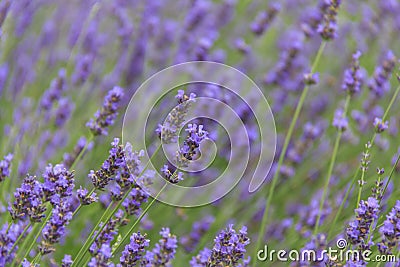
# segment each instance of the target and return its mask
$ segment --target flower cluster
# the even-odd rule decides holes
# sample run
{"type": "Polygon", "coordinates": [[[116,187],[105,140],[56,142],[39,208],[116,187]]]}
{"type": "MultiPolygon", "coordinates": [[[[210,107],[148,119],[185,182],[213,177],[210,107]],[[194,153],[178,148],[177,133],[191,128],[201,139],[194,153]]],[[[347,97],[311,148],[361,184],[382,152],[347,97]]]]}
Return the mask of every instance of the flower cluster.
{"type": "Polygon", "coordinates": [[[147,251],[141,264],[141,266],[151,267],[154,266],[167,266],[174,259],[177,247],[177,239],[175,235],[171,234],[169,228],[163,228],[160,232],[161,238],[152,251],[147,251]]]}
{"type": "Polygon", "coordinates": [[[112,147],[109,152],[109,156],[103,163],[100,169],[96,171],[92,170],[89,172],[88,177],[92,182],[96,189],[103,190],[109,183],[113,179],[116,174],[118,169],[124,164],[124,153],[123,146],[119,144],[119,139],[114,137],[114,141],[111,143],[112,147]]]}
{"type": "Polygon", "coordinates": [[[382,227],[378,230],[380,231],[382,240],[377,245],[381,254],[392,254],[393,250],[397,248],[400,242],[400,201],[398,200],[388,215],[387,215],[382,227]]]}
{"type": "Polygon", "coordinates": [[[164,144],[172,143],[176,143],[178,136],[178,132],[185,122],[185,118],[189,110],[190,106],[195,100],[196,95],[192,92],[189,96],[185,94],[184,90],[178,90],[178,94],[174,97],[177,99],[178,104],[168,115],[165,121],[162,125],[158,125],[156,132],[159,136],[164,144]]]}
{"type": "Polygon", "coordinates": [[[358,51],[357,52],[353,54],[351,67],[345,70],[344,75],[342,86],[342,89],[347,92],[349,93],[347,94],[353,95],[359,92],[360,92],[363,83],[364,77],[364,72],[361,70],[359,60],[361,53],[362,52],[358,51]]]}
{"type": "Polygon", "coordinates": [[[95,119],[91,119],[87,124],[93,135],[107,135],[108,133],[107,128],[111,125],[113,125],[116,118],[118,114],[117,110],[118,110],[120,102],[124,94],[122,88],[118,87],[114,87],[113,89],[109,91],[104,100],[102,108],[95,113],[95,119]]]}
{"type": "Polygon", "coordinates": [[[150,246],[149,245],[150,240],[146,239],[146,235],[142,235],[139,231],[138,233],[133,233],[131,237],[130,238],[130,243],[126,245],[121,257],[120,258],[120,266],[125,267],[134,266],[138,265],[137,264],[143,256],[145,252],[146,247],[150,246]]]}
{"type": "Polygon", "coordinates": [[[38,181],[36,177],[34,176],[27,175],[22,184],[21,187],[17,188],[14,194],[15,199],[13,203],[9,208],[9,211],[13,220],[24,220],[28,218],[33,222],[40,222],[45,215],[46,208],[44,204],[44,192],[42,184],[38,181]]]}
{"type": "Polygon", "coordinates": [[[340,4],[341,4],[341,0],[321,0],[320,4],[320,8],[323,15],[323,19],[321,24],[318,26],[317,30],[323,39],[328,40],[336,38],[337,34],[337,15],[340,4]]]}
{"type": "Polygon", "coordinates": [[[378,217],[378,214],[380,210],[380,206],[378,200],[370,196],[367,201],[361,200],[358,207],[355,211],[356,215],[356,219],[351,221],[348,226],[346,230],[346,235],[351,244],[356,245],[359,249],[364,251],[370,247],[372,243],[371,238],[371,227],[374,222],[378,217]]]}
{"type": "Polygon", "coordinates": [[[207,248],[200,252],[200,254],[193,258],[190,263],[192,267],[211,266],[238,266],[243,259],[246,252],[246,246],[251,242],[247,235],[247,227],[242,227],[237,233],[233,226],[234,225],[229,225],[227,229],[221,231],[216,237],[214,241],[214,245],[212,250],[207,249],[207,248]]]}
{"type": "Polygon", "coordinates": [[[0,161],[0,183],[6,179],[6,178],[10,176],[11,170],[11,162],[13,158],[13,156],[12,154],[8,154],[8,155],[4,157],[4,159],[0,161]]]}
{"type": "Polygon", "coordinates": [[[58,164],[53,167],[50,163],[46,168],[45,172],[43,174],[44,181],[43,186],[43,190],[45,197],[46,201],[50,201],[54,206],[59,199],[71,196],[74,188],[74,173],[67,170],[62,164],[58,164]]]}
{"type": "Polygon", "coordinates": [[[192,230],[190,234],[182,237],[180,238],[180,242],[185,250],[188,252],[192,252],[196,247],[200,241],[201,237],[205,234],[206,234],[209,229],[214,221],[214,217],[210,216],[207,216],[200,220],[201,221],[196,221],[193,225],[192,230]]]}
{"type": "Polygon", "coordinates": [[[65,236],[66,228],[72,218],[72,213],[70,205],[64,198],[57,204],[53,210],[49,222],[45,226],[42,232],[42,238],[43,238],[39,247],[39,250],[42,255],[44,255],[52,252],[56,250],[53,246],[59,242],[61,238],[65,236]]]}

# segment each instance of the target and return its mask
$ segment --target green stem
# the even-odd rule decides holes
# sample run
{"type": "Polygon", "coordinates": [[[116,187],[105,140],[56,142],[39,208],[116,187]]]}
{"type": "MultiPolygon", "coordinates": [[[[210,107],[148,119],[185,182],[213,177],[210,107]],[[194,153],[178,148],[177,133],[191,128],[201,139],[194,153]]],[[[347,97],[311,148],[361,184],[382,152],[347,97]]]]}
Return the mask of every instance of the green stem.
{"type": "MultiPolygon", "coordinates": [[[[80,262],[83,258],[85,255],[86,250],[90,247],[93,242],[91,242],[91,240],[95,240],[103,228],[100,230],[98,232],[95,237],[96,238],[92,238],[96,230],[102,222],[106,216],[106,215],[110,210],[114,202],[112,200],[108,206],[95,226],[92,230],[85,242],[79,251],[72,265],[72,267],[80,263],[80,262]]],[[[105,226],[105,223],[102,225],[105,226]]]]}
{"type": "MultiPolygon", "coordinates": [[[[318,232],[322,213],[323,207],[324,204],[327,196],[327,193],[334,167],[339,147],[339,146],[343,132],[343,130],[339,129],[336,138],[333,151],[330,162],[326,179],[325,184],[323,190],[323,194],[321,199],[318,213],[314,230],[313,234],[316,235],[318,232]]],[[[343,114],[344,119],[346,117],[351,97],[350,93],[347,96],[343,114]]]]}
{"type": "MultiPolygon", "coordinates": [[[[26,251],[22,259],[22,260],[28,256],[30,252],[33,248],[36,243],[37,240],[41,234],[45,226],[51,217],[51,210],[48,215],[42,224],[39,230],[34,238],[30,244],[30,245],[26,251]]],[[[38,255],[40,254],[39,252],[38,255]]]]}
{"type": "Polygon", "coordinates": [[[39,260],[40,262],[41,257],[41,253],[39,251],[36,256],[35,256],[31,262],[31,265],[35,266],[35,265],[39,260]]]}
{"type": "MultiPolygon", "coordinates": [[[[345,195],[345,196],[342,201],[338,211],[333,221],[332,225],[336,225],[336,223],[342,212],[344,205],[347,201],[349,194],[357,180],[357,179],[360,169],[358,168],[355,175],[354,176],[352,182],[345,195]]],[[[386,109],[382,120],[384,121],[388,115],[390,110],[394,103],[400,91],[400,87],[399,85],[396,89],[394,94],[391,99],[389,104],[386,109]]],[[[371,148],[374,144],[376,137],[376,132],[375,132],[370,142],[371,146],[371,148]]],[[[332,233],[333,229],[332,227],[328,235],[328,240],[332,233]]],[[[385,191],[387,189],[388,183],[387,183],[385,187],[385,191]]]]}
{"type": "Polygon", "coordinates": [[[118,250],[124,243],[133,233],[137,224],[139,223],[146,214],[151,207],[166,187],[168,183],[166,183],[160,190],[159,192],[147,206],[135,222],[131,227],[127,233],[122,240],[115,249],[114,251],[115,253],[119,251],[118,250]]]}
{"type": "MultiPolygon", "coordinates": [[[[309,86],[307,85],[302,92],[293,117],[286,136],[284,143],[272,181],[265,207],[261,225],[260,226],[258,237],[255,250],[255,257],[253,257],[253,266],[256,266],[257,252],[257,248],[260,247],[265,234],[265,230],[268,220],[270,208],[275,189],[280,172],[280,169],[283,163],[289,143],[291,139],[293,132],[301,111],[303,105],[307,96],[309,90],[309,86]]],[[[327,42],[323,41],[320,46],[313,64],[311,70],[311,74],[313,74],[323,53],[323,52],[327,42]]]]}

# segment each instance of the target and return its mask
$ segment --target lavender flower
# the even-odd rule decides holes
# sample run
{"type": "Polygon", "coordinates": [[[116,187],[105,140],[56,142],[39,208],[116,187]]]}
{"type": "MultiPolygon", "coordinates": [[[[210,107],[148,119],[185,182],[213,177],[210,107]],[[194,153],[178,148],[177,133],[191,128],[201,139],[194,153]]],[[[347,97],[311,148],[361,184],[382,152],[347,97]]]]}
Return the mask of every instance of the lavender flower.
{"type": "Polygon", "coordinates": [[[335,112],[335,113],[332,125],[338,129],[340,131],[345,131],[348,127],[348,120],[345,116],[343,110],[339,109],[338,108],[335,112]]]}
{"type": "Polygon", "coordinates": [[[204,140],[208,138],[208,132],[204,130],[204,126],[202,125],[192,124],[188,124],[188,128],[184,130],[188,133],[188,135],[183,144],[183,145],[178,153],[177,152],[176,163],[181,167],[186,167],[188,163],[188,161],[193,160],[198,151],[197,150],[199,147],[200,143],[204,140]]]}
{"type": "Polygon", "coordinates": [[[89,195],[88,189],[80,187],[81,188],[77,190],[77,195],[79,199],[81,204],[84,205],[89,205],[93,203],[98,201],[98,198],[95,192],[89,195]]]}
{"type": "Polygon", "coordinates": [[[17,188],[14,194],[15,201],[13,203],[9,208],[9,211],[13,220],[24,220],[28,217],[33,222],[40,222],[43,217],[45,216],[44,213],[46,209],[43,202],[44,194],[42,184],[38,182],[35,176],[27,175],[22,184],[20,188],[17,188]]]}
{"type": "Polygon", "coordinates": [[[113,89],[109,91],[104,100],[102,108],[95,113],[95,119],[91,119],[86,125],[91,131],[94,136],[101,135],[107,135],[108,133],[107,127],[113,125],[116,118],[118,114],[117,109],[118,111],[119,104],[124,94],[122,88],[118,87],[114,87],[113,89]]]}
{"type": "Polygon", "coordinates": [[[108,185],[111,180],[116,174],[117,171],[124,162],[124,153],[122,145],[119,145],[119,139],[114,137],[114,141],[111,143],[112,147],[109,152],[109,157],[104,161],[100,170],[95,171],[91,170],[88,176],[92,182],[95,188],[102,190],[108,185]]]}
{"type": "Polygon", "coordinates": [[[70,267],[72,265],[73,261],[71,255],[65,255],[62,261],[61,267],[70,267]]]}
{"type": "Polygon", "coordinates": [[[146,202],[147,202],[148,198],[148,194],[144,191],[138,186],[136,185],[131,191],[128,196],[122,204],[125,210],[128,215],[139,215],[141,210],[141,205],[146,202]]]}
{"type": "Polygon", "coordinates": [[[193,224],[192,231],[189,235],[185,236],[184,236],[180,239],[180,243],[182,244],[184,249],[188,252],[192,252],[195,249],[203,235],[205,235],[214,221],[214,217],[210,216],[207,216],[199,221],[197,221],[193,224]]]}
{"type": "Polygon", "coordinates": [[[375,118],[373,124],[375,128],[377,133],[381,133],[388,129],[389,127],[389,122],[387,121],[384,122],[381,118],[375,118]]]}
{"type": "Polygon", "coordinates": [[[9,229],[9,227],[8,223],[7,223],[3,225],[0,231],[0,266],[5,266],[12,261],[15,255],[15,252],[18,247],[15,247],[14,250],[11,250],[19,236],[22,234],[23,224],[20,222],[16,222],[18,223],[12,224],[9,229]]]}
{"type": "Polygon", "coordinates": [[[130,243],[126,245],[121,257],[120,258],[120,266],[124,267],[128,267],[135,266],[137,265],[144,254],[145,250],[145,248],[149,246],[149,244],[150,240],[146,239],[146,235],[142,235],[139,231],[138,233],[133,233],[131,237],[130,238],[130,243]]]}
{"type": "Polygon", "coordinates": [[[381,254],[392,254],[393,250],[397,248],[399,244],[400,238],[400,201],[398,200],[388,215],[387,215],[382,227],[378,230],[380,231],[382,240],[377,245],[381,254]]]}
{"type": "Polygon", "coordinates": [[[339,7],[341,3],[341,0],[321,0],[320,5],[321,12],[323,15],[323,19],[321,23],[318,27],[317,30],[323,39],[328,40],[336,38],[337,34],[336,32],[337,30],[337,15],[339,7]]]}
{"type": "Polygon", "coordinates": [[[243,227],[238,233],[233,229],[233,225],[229,225],[227,229],[221,231],[217,236],[214,241],[214,246],[212,250],[205,249],[197,256],[193,258],[192,257],[191,266],[197,267],[204,266],[238,266],[243,259],[246,252],[246,247],[250,242],[250,241],[247,235],[247,228],[243,227]],[[205,260],[206,256],[209,259],[205,260]]]}
{"type": "Polygon", "coordinates": [[[369,80],[368,85],[369,89],[373,92],[376,97],[381,97],[387,92],[390,90],[390,78],[394,69],[397,60],[395,56],[392,51],[389,50],[386,54],[382,64],[376,67],[372,78],[369,80]]]}
{"type": "Polygon", "coordinates": [[[53,80],[52,81],[49,88],[43,95],[40,102],[40,108],[43,110],[49,111],[51,109],[55,102],[59,101],[61,99],[61,95],[66,89],[67,84],[66,79],[66,70],[64,69],[60,69],[58,73],[58,77],[53,80]]]}
{"type": "Polygon", "coordinates": [[[187,113],[191,103],[195,100],[196,95],[192,92],[188,97],[183,90],[178,90],[178,94],[174,97],[178,100],[178,105],[169,113],[163,125],[159,125],[156,131],[163,143],[167,144],[169,143],[173,143],[177,142],[178,134],[179,129],[182,127],[185,121],[185,117],[187,113]]]}
{"type": "Polygon", "coordinates": [[[346,230],[346,235],[351,244],[356,245],[359,249],[363,250],[367,249],[371,246],[371,242],[367,239],[370,238],[370,229],[373,222],[377,219],[380,208],[378,200],[370,196],[367,201],[361,200],[359,207],[355,211],[356,215],[356,219],[351,221],[348,226],[346,230]]]}
{"type": "Polygon", "coordinates": [[[13,154],[8,154],[8,155],[4,157],[4,159],[0,161],[0,183],[6,179],[6,178],[10,176],[11,170],[11,162],[13,158],[13,154]]]}
{"type": "MultiPolygon", "coordinates": [[[[97,260],[98,258],[102,259],[104,255],[104,251],[102,251],[104,247],[104,245],[109,246],[114,238],[117,234],[118,233],[118,229],[121,225],[125,225],[126,221],[124,217],[124,214],[122,210],[118,210],[115,214],[113,218],[112,218],[107,222],[102,230],[99,234],[95,241],[90,247],[89,250],[92,256],[92,260],[98,261],[97,260]]],[[[110,259],[106,257],[105,257],[104,259],[110,259]]],[[[102,225],[99,226],[102,227],[102,225]]]]}
{"type": "Polygon", "coordinates": [[[352,63],[350,68],[346,69],[344,73],[344,77],[342,85],[342,89],[352,95],[359,92],[363,83],[364,75],[360,68],[360,66],[359,59],[361,55],[361,51],[358,51],[352,55],[352,63]]]}
{"type": "Polygon", "coordinates": [[[272,3],[269,7],[267,11],[263,11],[258,14],[255,19],[252,23],[250,28],[252,32],[258,36],[262,35],[267,29],[278,13],[280,11],[281,7],[278,3],[272,3]]]}
{"type": "Polygon", "coordinates": [[[25,258],[21,263],[21,266],[24,267],[37,267],[41,266],[39,264],[35,264],[30,262],[25,258]]]}
{"type": "Polygon", "coordinates": [[[114,264],[110,262],[111,256],[112,256],[110,244],[103,244],[98,252],[94,258],[93,256],[88,264],[89,267],[112,267],[115,265],[114,264]]]}
{"type": "Polygon", "coordinates": [[[169,228],[163,228],[160,232],[161,237],[163,238],[159,240],[155,247],[152,251],[147,251],[146,256],[145,254],[144,260],[141,264],[141,266],[167,266],[174,259],[177,247],[177,240],[176,236],[171,234],[169,228]]]}
{"type": "Polygon", "coordinates": [[[43,174],[44,181],[43,186],[43,190],[45,197],[46,201],[50,201],[54,205],[53,197],[55,199],[60,198],[64,198],[72,195],[72,193],[74,186],[74,173],[67,170],[62,164],[58,164],[53,167],[50,163],[46,168],[45,172],[43,174]]]}
{"type": "Polygon", "coordinates": [[[66,227],[69,223],[72,218],[72,214],[71,210],[70,205],[64,198],[56,205],[48,222],[43,229],[42,234],[42,240],[39,246],[39,250],[42,255],[44,255],[55,251],[54,245],[58,243],[63,236],[65,235],[66,227]]]}

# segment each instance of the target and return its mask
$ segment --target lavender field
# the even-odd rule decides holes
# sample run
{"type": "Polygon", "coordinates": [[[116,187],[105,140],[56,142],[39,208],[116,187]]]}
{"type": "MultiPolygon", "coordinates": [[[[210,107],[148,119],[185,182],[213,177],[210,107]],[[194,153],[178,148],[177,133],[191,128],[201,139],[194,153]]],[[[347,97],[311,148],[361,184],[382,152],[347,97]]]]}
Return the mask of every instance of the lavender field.
{"type": "Polygon", "coordinates": [[[400,2],[396,0],[281,0],[277,1],[247,0],[83,0],[0,0],[0,266],[47,266],[78,267],[84,266],[199,267],[326,266],[400,266],[400,107],[400,2]]]}

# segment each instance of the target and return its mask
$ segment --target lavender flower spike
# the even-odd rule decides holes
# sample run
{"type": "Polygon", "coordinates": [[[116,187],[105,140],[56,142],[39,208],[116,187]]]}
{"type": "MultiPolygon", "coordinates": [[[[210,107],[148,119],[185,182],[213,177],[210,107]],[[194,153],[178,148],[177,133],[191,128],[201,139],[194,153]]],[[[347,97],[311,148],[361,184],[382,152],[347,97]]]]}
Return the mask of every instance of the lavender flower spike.
{"type": "Polygon", "coordinates": [[[10,176],[11,168],[11,162],[13,158],[13,156],[12,154],[8,154],[8,155],[4,157],[4,159],[0,161],[0,183],[6,179],[6,178],[10,176]]]}
{"type": "Polygon", "coordinates": [[[379,230],[382,236],[382,240],[377,245],[381,254],[392,254],[392,250],[398,247],[400,243],[399,236],[400,238],[400,201],[398,200],[393,208],[388,215],[387,215],[383,225],[379,230]]]}
{"type": "Polygon", "coordinates": [[[43,255],[53,252],[55,250],[53,246],[58,243],[65,234],[66,227],[69,223],[72,218],[72,214],[71,209],[69,203],[62,199],[59,204],[55,207],[52,213],[51,217],[49,221],[44,228],[42,232],[42,240],[39,249],[40,253],[43,255]]]}
{"type": "Polygon", "coordinates": [[[243,264],[246,264],[247,261],[245,261],[244,256],[246,252],[246,246],[250,244],[250,240],[247,235],[247,228],[243,227],[238,233],[233,227],[233,225],[229,225],[227,229],[221,231],[214,240],[215,244],[212,250],[204,249],[198,256],[194,257],[190,263],[192,267],[220,266],[240,266],[240,262],[244,261],[243,264]]]}
{"type": "Polygon", "coordinates": [[[169,266],[168,264],[174,259],[177,247],[177,240],[176,236],[171,234],[169,228],[164,228],[159,232],[162,237],[156,245],[152,251],[147,251],[143,261],[140,266],[169,266]]]}
{"type": "Polygon", "coordinates": [[[86,125],[91,131],[95,136],[100,135],[107,135],[108,133],[107,127],[113,125],[116,118],[118,114],[117,109],[118,111],[120,101],[121,101],[124,94],[122,88],[118,87],[114,87],[113,89],[109,91],[104,100],[102,108],[95,113],[95,119],[91,119],[86,125]]]}
{"type": "Polygon", "coordinates": [[[142,257],[145,251],[145,248],[149,246],[149,244],[150,240],[146,239],[146,235],[142,235],[139,231],[138,233],[133,233],[131,237],[130,238],[130,243],[126,245],[121,257],[120,258],[120,265],[117,265],[123,267],[136,266],[139,261],[142,257]]]}
{"type": "Polygon", "coordinates": [[[337,15],[341,0],[321,0],[320,4],[320,8],[323,15],[323,19],[321,24],[318,26],[317,30],[321,37],[326,40],[330,40],[336,38],[337,32],[336,34],[337,28],[337,15]]]}
{"type": "Polygon", "coordinates": [[[359,57],[360,59],[361,53],[362,52],[358,51],[352,55],[352,63],[350,68],[345,70],[344,75],[344,77],[342,85],[342,89],[347,92],[348,92],[348,94],[352,95],[359,92],[361,88],[364,79],[364,75],[360,68],[359,57]]]}
{"type": "Polygon", "coordinates": [[[373,124],[375,128],[377,133],[381,133],[388,129],[389,127],[389,122],[387,121],[384,122],[381,118],[375,118],[374,120],[374,124],[373,124]]]}
{"type": "Polygon", "coordinates": [[[169,113],[163,125],[159,125],[156,131],[163,143],[167,144],[169,143],[173,143],[177,142],[178,134],[179,129],[182,127],[185,121],[185,117],[187,113],[191,103],[195,101],[196,94],[192,93],[188,96],[183,90],[178,90],[178,94],[174,97],[178,100],[178,105],[169,113]]]}
{"type": "Polygon", "coordinates": [[[109,152],[109,156],[104,162],[100,170],[95,171],[91,170],[88,176],[92,182],[95,188],[102,190],[106,187],[111,180],[116,174],[116,172],[124,163],[124,151],[122,145],[119,145],[119,139],[114,137],[114,141],[111,143],[112,147],[109,152]]]}

